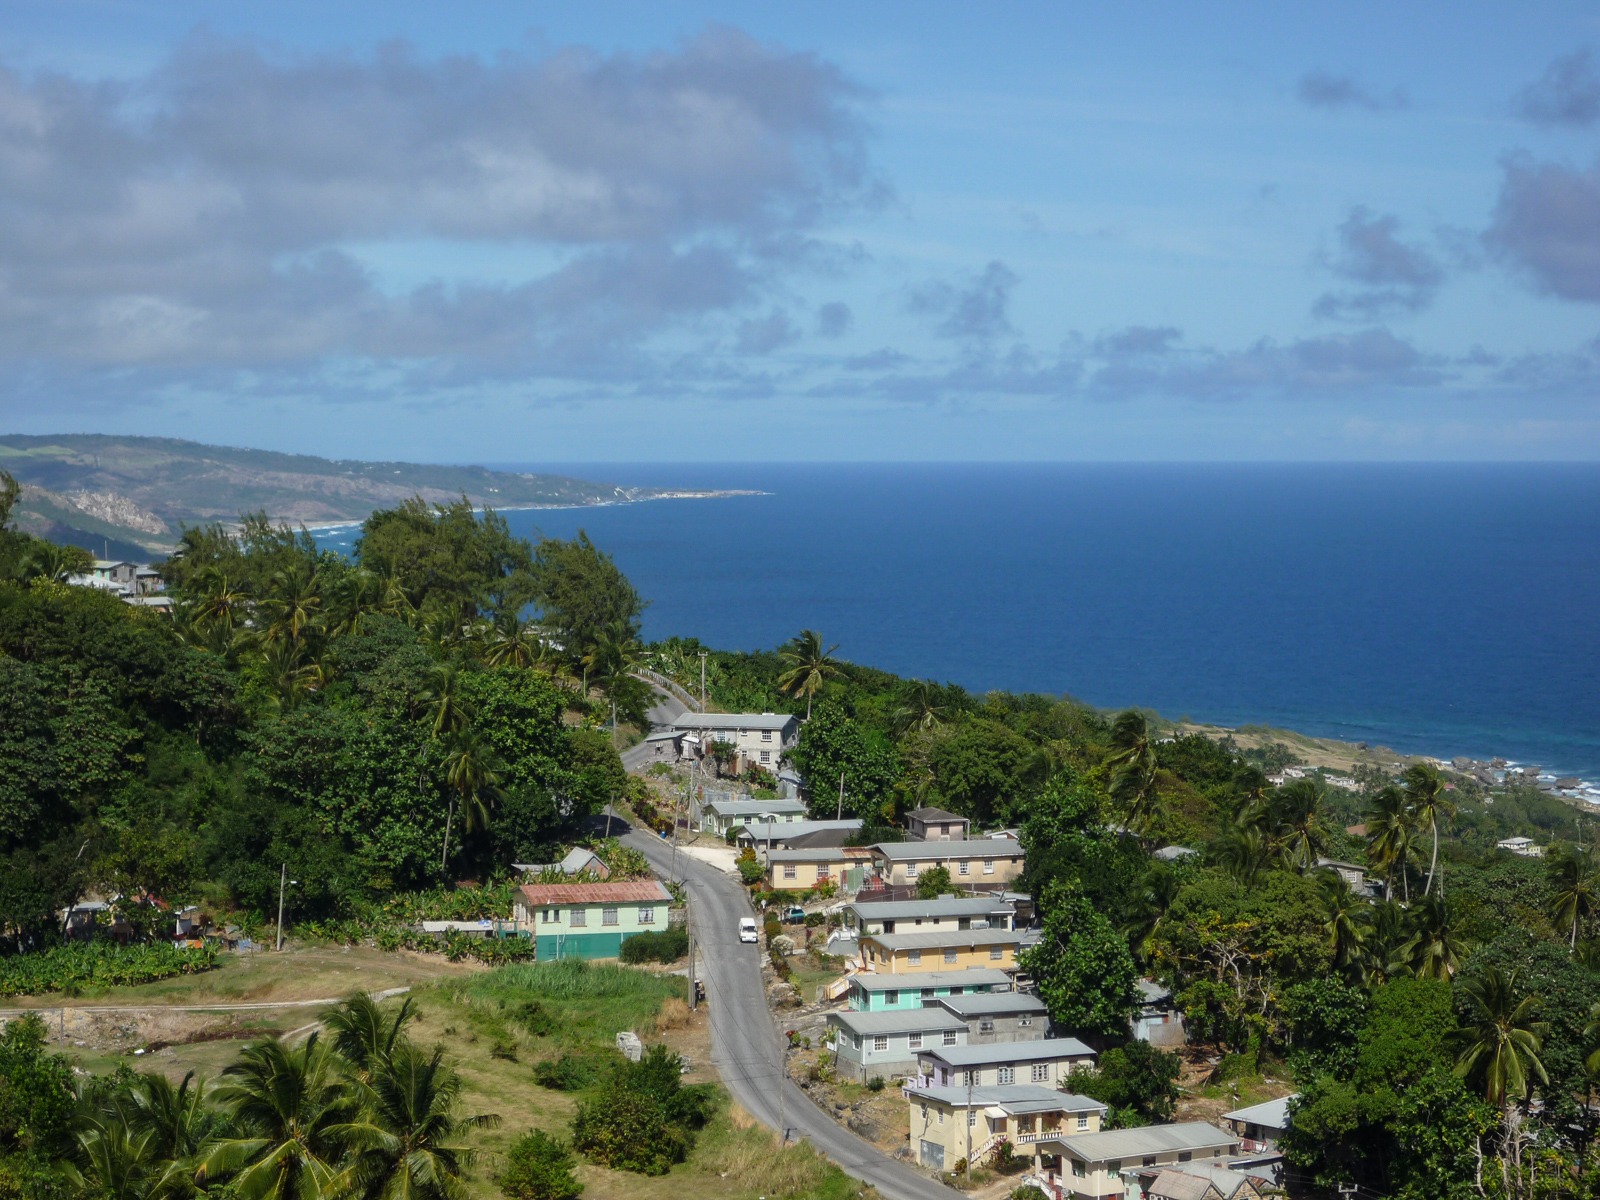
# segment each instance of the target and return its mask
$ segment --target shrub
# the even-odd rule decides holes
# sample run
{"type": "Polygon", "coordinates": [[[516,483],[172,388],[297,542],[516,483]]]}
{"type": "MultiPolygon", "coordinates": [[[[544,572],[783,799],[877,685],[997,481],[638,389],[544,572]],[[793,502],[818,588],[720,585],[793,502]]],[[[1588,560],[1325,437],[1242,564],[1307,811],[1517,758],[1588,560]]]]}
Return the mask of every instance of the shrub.
{"type": "Polygon", "coordinates": [[[753,859],[740,859],[736,864],[742,880],[747,885],[754,885],[759,883],[764,879],[765,871],[761,864],[753,859]]]}
{"type": "Polygon", "coordinates": [[[0,996],[27,995],[70,988],[138,984],[212,969],[216,964],[216,952],[210,948],[180,949],[168,943],[119,947],[106,941],[63,945],[47,951],[18,954],[0,959],[0,996]]]}
{"type": "Polygon", "coordinates": [[[686,955],[688,947],[688,936],[686,928],[675,927],[659,932],[649,931],[633,935],[623,941],[619,955],[621,962],[632,964],[650,962],[671,963],[686,955]]]}
{"type": "Polygon", "coordinates": [[[708,1120],[715,1089],[710,1085],[682,1086],[679,1057],[662,1044],[652,1045],[638,1063],[620,1063],[594,1100],[579,1104],[573,1123],[573,1146],[598,1165],[650,1175],[665,1175],[675,1163],[684,1161],[694,1142],[694,1133],[708,1120]]]}
{"type": "Polygon", "coordinates": [[[512,1200],[574,1200],[584,1189],[572,1174],[574,1159],[569,1147],[538,1130],[532,1130],[513,1143],[506,1156],[506,1168],[497,1181],[504,1194],[512,1200]]]}
{"type": "Polygon", "coordinates": [[[543,1037],[553,1034],[558,1031],[558,1021],[537,1001],[522,1001],[511,1013],[511,1020],[531,1035],[543,1037]]]}
{"type": "Polygon", "coordinates": [[[792,970],[786,958],[775,949],[769,952],[769,957],[776,973],[784,982],[788,982],[792,974],[792,970]]]}
{"type": "Polygon", "coordinates": [[[569,1092],[585,1089],[598,1082],[602,1073],[599,1061],[592,1055],[573,1054],[568,1052],[553,1060],[546,1060],[536,1064],[533,1070],[534,1081],[540,1086],[553,1090],[569,1092]]]}
{"type": "Polygon", "coordinates": [[[885,1080],[880,1076],[875,1076],[869,1080],[866,1086],[868,1090],[875,1093],[883,1091],[885,1086],[885,1080]]]}
{"type": "Polygon", "coordinates": [[[1010,1200],[1049,1200],[1048,1196],[1038,1187],[1031,1185],[1026,1185],[1014,1189],[1010,1195],[1010,1200]]]}
{"type": "Polygon", "coordinates": [[[513,1062],[518,1062],[518,1057],[515,1044],[509,1040],[496,1040],[491,1048],[491,1057],[497,1059],[513,1062]]]}

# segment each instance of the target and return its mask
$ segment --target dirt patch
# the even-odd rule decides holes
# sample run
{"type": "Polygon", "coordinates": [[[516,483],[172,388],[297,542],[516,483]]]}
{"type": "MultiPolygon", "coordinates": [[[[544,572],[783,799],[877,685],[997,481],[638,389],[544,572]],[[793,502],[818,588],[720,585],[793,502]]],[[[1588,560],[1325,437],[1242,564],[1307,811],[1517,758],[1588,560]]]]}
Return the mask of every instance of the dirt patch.
{"type": "Polygon", "coordinates": [[[147,1053],[157,1053],[170,1047],[202,1044],[212,1042],[282,1035],[286,1030],[269,1026],[264,1026],[257,1028],[209,1028],[200,1030],[177,1041],[154,1040],[144,1047],[147,1053]]]}

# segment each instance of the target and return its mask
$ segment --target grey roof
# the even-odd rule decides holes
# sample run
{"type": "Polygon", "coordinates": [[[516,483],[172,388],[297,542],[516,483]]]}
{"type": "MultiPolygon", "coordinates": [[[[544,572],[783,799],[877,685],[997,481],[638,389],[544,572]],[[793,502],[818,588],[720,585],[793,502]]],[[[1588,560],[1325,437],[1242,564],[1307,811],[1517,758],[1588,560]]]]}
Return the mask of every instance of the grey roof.
{"type": "Polygon", "coordinates": [[[1287,1096],[1223,1114],[1223,1120],[1233,1120],[1269,1128],[1284,1130],[1290,1126],[1289,1104],[1298,1094],[1287,1096]]]}
{"type": "Polygon", "coordinates": [[[867,991],[899,990],[904,991],[924,990],[959,986],[1010,986],[1012,977],[1002,970],[993,968],[969,968],[955,971],[922,972],[909,975],[897,975],[874,973],[861,973],[851,976],[851,982],[867,991]]]}
{"type": "Polygon", "coordinates": [[[782,815],[788,813],[803,812],[807,809],[804,803],[796,799],[780,799],[758,800],[746,800],[709,802],[703,805],[703,810],[724,817],[734,817],[755,816],[767,812],[773,812],[782,815]]]}
{"type": "Polygon", "coordinates": [[[758,821],[746,821],[737,828],[759,841],[784,840],[823,830],[843,830],[852,833],[860,829],[862,822],[858,819],[840,820],[777,822],[770,823],[758,821]]]}
{"type": "Polygon", "coordinates": [[[644,740],[647,742],[667,740],[675,740],[683,735],[683,731],[667,729],[649,733],[644,740]]]}
{"type": "Polygon", "coordinates": [[[961,1046],[924,1048],[920,1053],[937,1058],[953,1067],[971,1067],[999,1063],[1033,1061],[1048,1059],[1095,1057],[1095,1052],[1076,1038],[1060,1038],[1028,1041],[987,1043],[961,1046]]]}
{"type": "Polygon", "coordinates": [[[966,1030],[966,1024],[956,1017],[937,1008],[907,1008],[872,1012],[846,1009],[828,1013],[828,1020],[837,1022],[854,1033],[877,1035],[925,1031],[966,1030]]]}
{"type": "MultiPolygon", "coordinates": [[[[791,836],[784,839],[790,849],[842,848],[848,838],[854,834],[854,830],[839,828],[815,830],[791,836]]],[[[868,865],[871,855],[863,856],[863,865],[868,865]]]]}
{"type": "Polygon", "coordinates": [[[1216,1148],[1229,1149],[1238,1143],[1238,1137],[1205,1122],[1196,1121],[1167,1125],[1157,1125],[1096,1133],[1063,1135],[1049,1140],[1058,1151],[1087,1162],[1101,1162],[1151,1156],[1166,1152],[1216,1148]]]}
{"type": "Polygon", "coordinates": [[[1154,1004],[1171,998],[1172,994],[1170,990],[1164,986],[1151,980],[1141,979],[1135,981],[1135,986],[1140,993],[1143,1004],[1154,1004]]]}
{"type": "MultiPolygon", "coordinates": [[[[1105,1105],[1091,1098],[1033,1085],[974,1086],[970,1091],[973,1107],[999,1107],[1010,1113],[1065,1111],[1075,1112],[1106,1111],[1105,1105]]],[[[924,1097],[958,1107],[966,1107],[970,1090],[964,1086],[911,1089],[907,1094],[913,1100],[924,1097]]]]}
{"type": "Polygon", "coordinates": [[[1153,857],[1168,862],[1197,855],[1199,851],[1192,848],[1174,845],[1170,845],[1159,849],[1154,852],[1153,857]]]}
{"type": "Polygon", "coordinates": [[[592,862],[604,868],[605,864],[594,851],[581,847],[574,847],[559,863],[537,864],[513,863],[513,868],[519,871],[537,873],[553,868],[558,867],[566,874],[571,875],[577,874],[583,870],[592,862]]]}
{"type": "Polygon", "coordinates": [[[1155,1200],[1204,1200],[1212,1187],[1226,1200],[1234,1196],[1247,1185],[1258,1185],[1261,1181],[1226,1168],[1205,1163],[1174,1163],[1161,1168],[1146,1168],[1151,1172],[1156,1172],[1154,1180],[1147,1186],[1145,1194],[1155,1200]]]}
{"type": "Polygon", "coordinates": [[[906,817],[915,817],[925,822],[967,822],[969,819],[936,807],[922,807],[908,811],[906,817]]]}
{"type": "Polygon", "coordinates": [[[1012,913],[1013,905],[993,896],[980,896],[938,900],[919,900],[855,903],[848,906],[861,920],[893,920],[955,916],[986,916],[997,912],[1012,913]]]}
{"type": "Polygon", "coordinates": [[[791,714],[734,714],[685,712],[673,720],[673,728],[686,730],[693,729],[721,730],[734,729],[764,730],[781,730],[792,723],[797,724],[799,719],[791,714]]]}
{"type": "Polygon", "coordinates": [[[780,863],[785,862],[841,861],[848,857],[856,860],[865,865],[869,860],[859,853],[859,848],[839,845],[829,845],[819,846],[810,845],[802,847],[772,850],[767,854],[771,861],[780,863]],[[848,849],[858,852],[847,856],[845,852],[848,849]]]}
{"type": "Polygon", "coordinates": [[[940,997],[923,1003],[936,1004],[959,1016],[965,1017],[1005,1013],[1028,1014],[1044,1014],[1047,1010],[1045,1003],[1036,995],[1018,992],[984,993],[954,997],[940,997]]]}
{"type": "Polygon", "coordinates": [[[954,841],[881,843],[874,845],[873,849],[892,861],[967,859],[972,860],[999,857],[1021,857],[1023,853],[1019,843],[1010,839],[974,838],[954,841]]]}
{"type": "Polygon", "coordinates": [[[945,930],[935,930],[923,933],[867,933],[861,935],[863,940],[869,940],[889,951],[912,949],[940,948],[950,946],[972,946],[1017,943],[1022,940],[1020,931],[992,928],[962,930],[952,928],[945,930]]]}

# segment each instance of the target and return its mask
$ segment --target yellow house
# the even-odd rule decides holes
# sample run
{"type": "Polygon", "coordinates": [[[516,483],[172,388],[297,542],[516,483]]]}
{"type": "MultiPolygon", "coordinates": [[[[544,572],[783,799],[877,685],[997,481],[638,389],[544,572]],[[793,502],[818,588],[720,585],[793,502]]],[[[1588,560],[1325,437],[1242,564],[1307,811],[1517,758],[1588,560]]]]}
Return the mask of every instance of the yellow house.
{"type": "Polygon", "coordinates": [[[978,1165],[990,1158],[1002,1142],[1009,1142],[1017,1157],[1031,1157],[1033,1144],[1041,1139],[1099,1132],[1106,1106],[1092,1099],[1039,1086],[1017,1085],[993,1087],[938,1087],[906,1091],[910,1107],[910,1143],[919,1163],[926,1168],[951,1171],[962,1158],[978,1165]]]}
{"type": "Polygon", "coordinates": [[[1012,930],[988,928],[964,930],[951,929],[921,933],[865,934],[859,940],[861,962],[867,970],[893,974],[985,968],[1008,969],[1016,967],[1016,956],[1021,947],[1021,933],[1012,930]]]}
{"type": "Polygon", "coordinates": [[[852,893],[860,887],[872,859],[870,848],[833,846],[774,850],[767,851],[768,867],[767,879],[774,890],[808,890],[827,882],[852,893]]]}
{"type": "Polygon", "coordinates": [[[915,885],[921,875],[937,867],[948,869],[953,887],[958,889],[1008,883],[1023,874],[1025,855],[1018,841],[1007,837],[988,837],[934,842],[879,843],[872,848],[879,876],[886,884],[898,886],[915,885]]]}

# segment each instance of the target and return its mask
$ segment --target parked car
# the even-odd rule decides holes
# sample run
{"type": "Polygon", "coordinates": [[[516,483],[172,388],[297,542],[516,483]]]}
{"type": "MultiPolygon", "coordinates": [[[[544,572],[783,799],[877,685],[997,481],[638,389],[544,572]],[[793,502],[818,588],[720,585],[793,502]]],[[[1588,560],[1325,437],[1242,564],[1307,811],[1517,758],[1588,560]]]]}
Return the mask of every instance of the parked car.
{"type": "Polygon", "coordinates": [[[804,909],[798,906],[790,906],[784,913],[782,919],[784,923],[803,923],[806,916],[804,909]]]}
{"type": "Polygon", "coordinates": [[[739,926],[739,939],[741,943],[754,943],[758,941],[758,927],[754,917],[745,917],[740,919],[739,926]]]}

